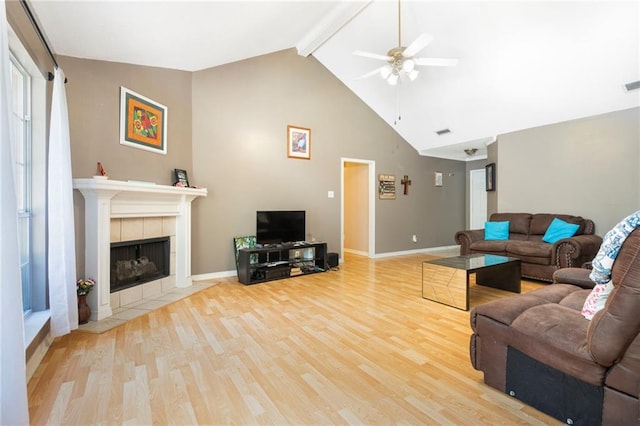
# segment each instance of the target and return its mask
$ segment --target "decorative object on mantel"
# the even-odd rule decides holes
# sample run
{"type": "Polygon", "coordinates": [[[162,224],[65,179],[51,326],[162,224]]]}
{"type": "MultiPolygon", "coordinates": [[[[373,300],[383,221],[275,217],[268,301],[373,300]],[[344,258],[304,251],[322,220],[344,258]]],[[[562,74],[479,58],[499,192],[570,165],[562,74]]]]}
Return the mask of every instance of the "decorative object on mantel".
{"type": "Polygon", "coordinates": [[[173,185],[177,187],[190,187],[190,186],[186,170],[178,169],[174,169],[174,183],[173,185]]]}
{"type": "Polygon", "coordinates": [[[434,172],[434,186],[438,187],[442,187],[443,185],[443,173],[438,171],[434,172]]]}
{"type": "Polygon", "coordinates": [[[396,198],[395,177],[394,175],[387,175],[379,174],[379,199],[386,199],[390,200],[396,198]]]}
{"type": "Polygon", "coordinates": [[[161,104],[121,86],[120,121],[120,143],[125,145],[161,154],[167,154],[167,124],[168,108],[161,104]]]}
{"type": "Polygon", "coordinates": [[[107,173],[106,172],[101,162],[97,162],[97,169],[98,175],[94,175],[93,178],[98,179],[108,179],[107,173]]]}
{"type": "Polygon", "coordinates": [[[77,281],[78,310],[78,316],[79,324],[86,324],[89,319],[91,314],[91,310],[87,302],[86,297],[92,290],[95,285],[95,281],[90,278],[82,278],[77,281]]]}
{"type": "Polygon", "coordinates": [[[310,159],[311,141],[311,129],[288,125],[287,128],[287,154],[289,158],[310,159]]]}
{"type": "Polygon", "coordinates": [[[400,183],[404,186],[404,195],[408,195],[408,186],[411,185],[412,181],[410,180],[409,179],[408,175],[404,175],[404,176],[400,183]]]}

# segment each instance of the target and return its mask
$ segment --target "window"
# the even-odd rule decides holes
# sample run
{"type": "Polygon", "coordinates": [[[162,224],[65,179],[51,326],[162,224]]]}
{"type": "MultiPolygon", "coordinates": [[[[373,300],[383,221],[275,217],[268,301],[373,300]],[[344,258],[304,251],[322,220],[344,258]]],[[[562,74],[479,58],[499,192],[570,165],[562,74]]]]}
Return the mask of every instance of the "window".
{"type": "Polygon", "coordinates": [[[32,265],[31,256],[31,159],[30,96],[31,79],[28,73],[12,55],[11,60],[11,78],[13,109],[11,118],[12,120],[14,167],[18,216],[18,220],[22,289],[22,296],[23,311],[28,314],[31,310],[31,269],[32,265]]]}
{"type": "Polygon", "coordinates": [[[9,26],[9,37],[12,110],[12,154],[14,158],[14,168],[17,200],[23,304],[23,310],[26,319],[31,313],[47,310],[46,261],[46,103],[46,80],[9,26]]]}

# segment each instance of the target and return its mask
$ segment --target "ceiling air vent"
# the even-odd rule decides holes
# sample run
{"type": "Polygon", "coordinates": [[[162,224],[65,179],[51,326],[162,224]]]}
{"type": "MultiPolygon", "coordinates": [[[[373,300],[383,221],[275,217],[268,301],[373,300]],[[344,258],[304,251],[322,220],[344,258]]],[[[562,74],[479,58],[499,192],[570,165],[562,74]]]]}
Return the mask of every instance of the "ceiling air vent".
{"type": "Polygon", "coordinates": [[[450,133],[451,131],[450,129],[446,128],[447,129],[443,129],[436,131],[436,134],[440,136],[443,135],[450,133]]]}
{"type": "Polygon", "coordinates": [[[640,89],[640,80],[638,81],[632,82],[625,84],[625,87],[627,91],[637,90],[640,89]]]}

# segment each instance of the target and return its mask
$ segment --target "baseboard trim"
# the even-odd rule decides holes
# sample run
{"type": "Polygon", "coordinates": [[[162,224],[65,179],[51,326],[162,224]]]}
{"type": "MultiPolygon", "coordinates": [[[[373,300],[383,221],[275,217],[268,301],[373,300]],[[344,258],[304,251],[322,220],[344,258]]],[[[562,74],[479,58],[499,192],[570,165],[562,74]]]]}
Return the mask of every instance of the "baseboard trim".
{"type": "Polygon", "coordinates": [[[209,273],[204,274],[192,275],[192,281],[202,281],[210,279],[224,278],[237,276],[237,272],[234,270],[230,270],[228,271],[224,271],[209,273]]]}
{"type": "Polygon", "coordinates": [[[458,245],[452,245],[450,246],[446,246],[426,248],[410,250],[393,252],[381,253],[374,254],[374,258],[382,258],[399,256],[424,253],[429,253],[455,249],[459,247],[458,245]]]}

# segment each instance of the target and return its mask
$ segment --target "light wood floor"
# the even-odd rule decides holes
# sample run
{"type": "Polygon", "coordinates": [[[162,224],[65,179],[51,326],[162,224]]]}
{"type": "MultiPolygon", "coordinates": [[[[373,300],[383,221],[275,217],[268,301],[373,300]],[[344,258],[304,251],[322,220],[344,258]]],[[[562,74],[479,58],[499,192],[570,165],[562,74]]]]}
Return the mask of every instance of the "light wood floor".
{"type": "MultiPolygon", "coordinates": [[[[481,373],[472,369],[469,359],[470,313],[421,299],[421,261],[432,257],[424,254],[372,260],[349,254],[339,270],[251,286],[240,285],[235,278],[220,279],[219,284],[99,335],[77,331],[56,339],[28,385],[31,424],[280,424],[303,425],[348,424],[457,424],[461,425],[496,424],[561,424],[553,419],[483,384],[481,373]]],[[[513,293],[473,286],[471,305],[513,293]]],[[[543,284],[523,281],[523,291],[529,291],[543,284]]]]}

